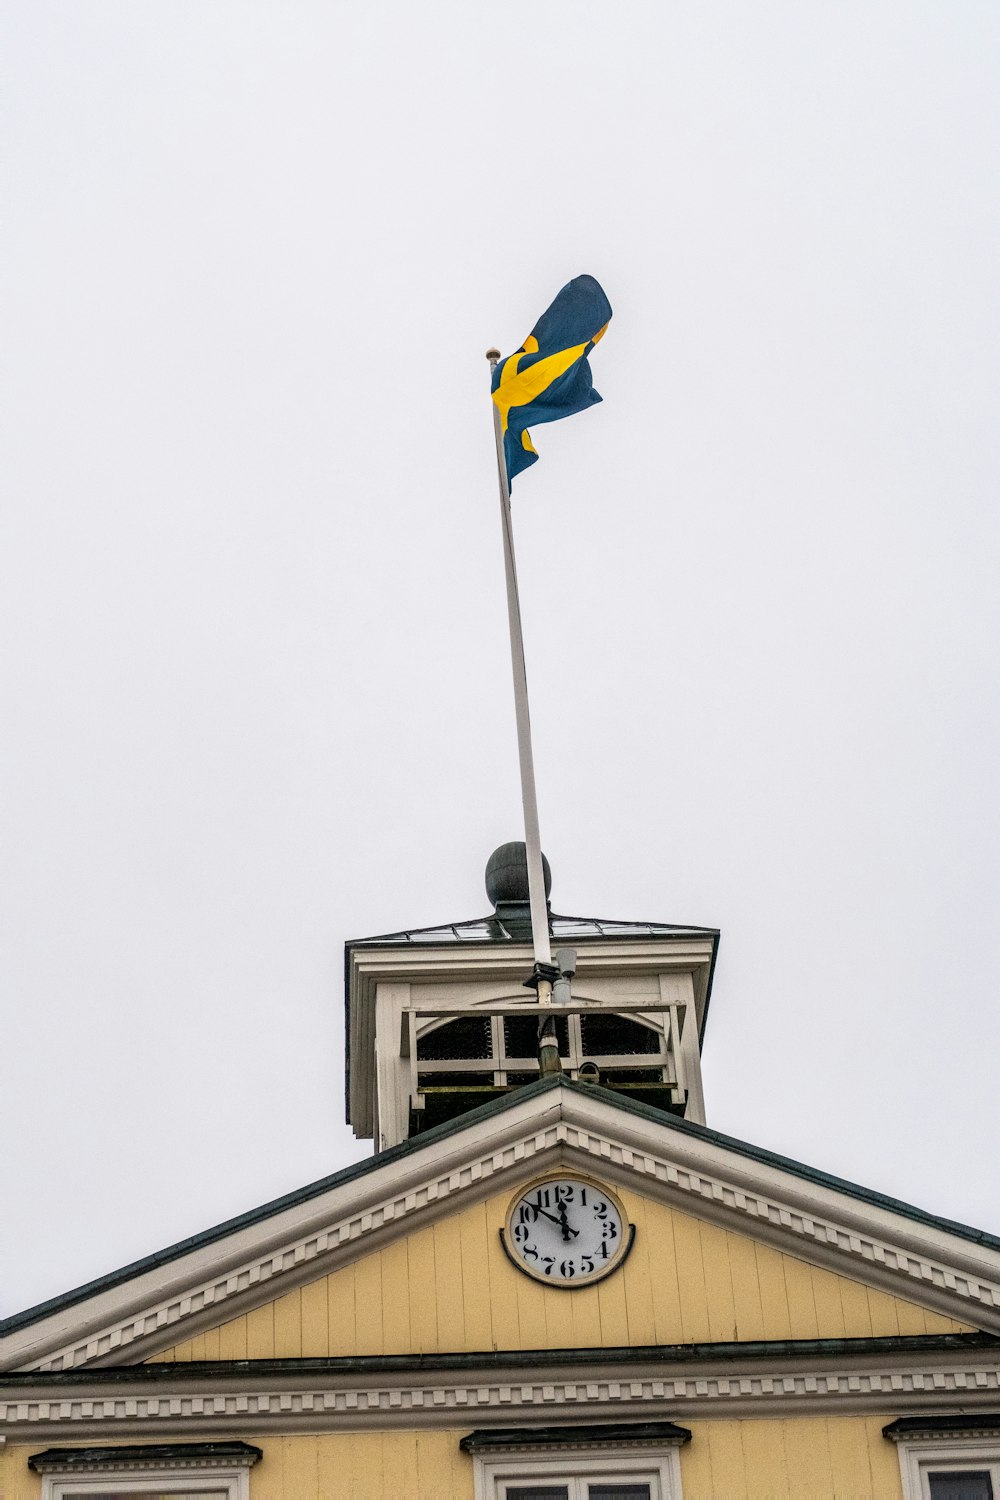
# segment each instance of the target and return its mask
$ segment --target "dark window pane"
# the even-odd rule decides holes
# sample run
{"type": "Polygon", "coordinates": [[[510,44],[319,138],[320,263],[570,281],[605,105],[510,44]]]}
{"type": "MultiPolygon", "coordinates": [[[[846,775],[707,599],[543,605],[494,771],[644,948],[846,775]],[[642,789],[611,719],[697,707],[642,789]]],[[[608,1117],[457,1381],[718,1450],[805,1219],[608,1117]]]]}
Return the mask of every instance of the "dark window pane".
{"type": "Polygon", "coordinates": [[[657,1054],[660,1050],[662,1038],[659,1032],[637,1021],[611,1014],[588,1014],[581,1017],[581,1031],[583,1050],[585,1056],[657,1054]]]}
{"type": "Polygon", "coordinates": [[[493,1072],[488,1070],[461,1072],[453,1071],[443,1072],[425,1071],[421,1067],[418,1074],[420,1091],[431,1090],[451,1090],[475,1088],[493,1090],[493,1072]]]}
{"type": "Polygon", "coordinates": [[[441,1025],[417,1038],[417,1056],[420,1061],[463,1059],[486,1059],[492,1056],[491,1024],[489,1016],[471,1016],[441,1025]]]}
{"type": "Polygon", "coordinates": [[[589,1500],[650,1500],[650,1489],[648,1484],[642,1483],[636,1484],[628,1483],[600,1482],[589,1485],[588,1490],[589,1500]]]}
{"type": "MultiPolygon", "coordinates": [[[[505,1056],[513,1058],[536,1058],[538,1054],[538,1013],[531,1015],[523,1016],[504,1016],[503,1021],[505,1056]]],[[[569,1043],[568,1020],[563,1016],[556,1016],[557,1039],[561,1057],[569,1057],[569,1043]]]]}
{"type": "Polygon", "coordinates": [[[662,1069],[616,1068],[602,1070],[600,1082],[610,1088],[639,1084],[655,1084],[662,1083],[662,1069]]]}
{"type": "Polygon", "coordinates": [[[538,1052],[538,1020],[536,1016],[504,1016],[503,1021],[504,1046],[506,1057],[535,1058],[538,1052]]]}
{"type": "Polygon", "coordinates": [[[87,1500],[224,1500],[229,1491],[216,1489],[198,1491],[171,1492],[169,1495],[135,1491],[87,1492],[87,1500]]]}
{"type": "Polygon", "coordinates": [[[512,1486],[508,1485],[506,1489],[507,1500],[568,1500],[568,1489],[564,1486],[512,1486]]]}
{"type": "Polygon", "coordinates": [[[928,1473],[931,1500],[993,1500],[994,1492],[991,1477],[989,1471],[969,1471],[928,1473]]]}

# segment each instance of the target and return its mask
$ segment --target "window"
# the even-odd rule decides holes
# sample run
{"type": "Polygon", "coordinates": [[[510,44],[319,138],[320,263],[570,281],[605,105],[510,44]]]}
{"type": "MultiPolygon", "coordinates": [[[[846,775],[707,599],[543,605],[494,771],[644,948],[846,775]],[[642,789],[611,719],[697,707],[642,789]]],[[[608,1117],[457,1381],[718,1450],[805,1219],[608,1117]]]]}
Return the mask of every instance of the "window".
{"type": "Polygon", "coordinates": [[[42,1475],[42,1500],[147,1500],[240,1500],[249,1500],[249,1468],[262,1457],[261,1449],[236,1441],[230,1442],[53,1449],[29,1457],[28,1466],[42,1475]]]}
{"type": "Polygon", "coordinates": [[[897,1443],[904,1500],[996,1500],[1000,1500],[1000,1414],[949,1414],[941,1417],[902,1418],[883,1429],[884,1436],[897,1443]]]}
{"type": "Polygon", "coordinates": [[[661,1493],[657,1475],[650,1474],[646,1479],[639,1482],[626,1482],[605,1478],[575,1478],[566,1482],[522,1485],[500,1482],[496,1492],[506,1500],[650,1500],[661,1493]]]}
{"type": "Polygon", "coordinates": [[[993,1480],[996,1475],[997,1465],[991,1465],[989,1469],[971,1470],[927,1468],[927,1477],[930,1500],[993,1500],[994,1492],[993,1480]]]}
{"type": "Polygon", "coordinates": [[[481,1430],[463,1438],[460,1446],[474,1459],[476,1500],[679,1500],[681,1493],[678,1447],[690,1439],[690,1432],[670,1422],[536,1429],[481,1430]]]}

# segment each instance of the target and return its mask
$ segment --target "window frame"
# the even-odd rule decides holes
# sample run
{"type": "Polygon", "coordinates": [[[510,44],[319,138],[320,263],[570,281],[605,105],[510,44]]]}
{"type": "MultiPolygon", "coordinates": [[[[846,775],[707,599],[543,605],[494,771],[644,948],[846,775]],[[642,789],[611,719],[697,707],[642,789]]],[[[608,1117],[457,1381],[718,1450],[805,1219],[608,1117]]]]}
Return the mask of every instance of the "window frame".
{"type": "Polygon", "coordinates": [[[132,1472],[118,1468],[69,1473],[47,1473],[42,1476],[41,1500],[80,1500],[89,1495],[133,1495],[147,1493],[155,1496],[203,1492],[213,1500],[250,1500],[249,1470],[245,1467],[182,1469],[172,1466],[132,1472]]]}
{"type": "Polygon", "coordinates": [[[239,1440],[217,1442],[108,1446],[96,1445],[92,1448],[53,1448],[29,1457],[28,1464],[41,1478],[41,1500],[77,1500],[96,1495],[184,1495],[199,1491],[215,1500],[250,1500],[249,1469],[263,1457],[262,1450],[239,1440]]]}
{"type": "Polygon", "coordinates": [[[1000,1434],[996,1439],[932,1438],[899,1441],[897,1446],[904,1500],[930,1500],[930,1475],[935,1472],[944,1474],[969,1470],[986,1470],[990,1472],[995,1495],[1000,1499],[1000,1434]]]}
{"type": "MultiPolygon", "coordinates": [[[[421,1077],[472,1074],[482,1075],[484,1087],[509,1088],[508,1074],[538,1073],[539,1063],[536,1055],[522,1056],[507,1051],[504,1022],[511,1019],[522,1019],[521,1011],[494,1013],[485,1007],[426,1020],[415,1026],[411,1047],[414,1066],[414,1092],[426,1092],[420,1085],[421,1077]],[[486,1021],[490,1052],[484,1058],[420,1058],[420,1045],[424,1039],[449,1026],[469,1019],[486,1021]]],[[[571,1077],[575,1077],[583,1064],[595,1063],[603,1077],[608,1072],[659,1071],[661,1084],[678,1087],[677,1043],[670,1026],[651,1018],[651,1014],[622,1014],[602,1010],[599,1017],[625,1021],[649,1033],[657,1042],[656,1049],[643,1053],[602,1053],[585,1051],[581,1024],[588,1016],[575,1012],[567,1013],[568,1051],[561,1052],[561,1061],[571,1077]]],[[[533,1019],[530,1009],[524,1006],[524,1019],[533,1019]]],[[[445,1086],[437,1083],[431,1089],[445,1086]]]]}
{"type": "Polygon", "coordinates": [[[650,1488],[650,1500],[681,1500],[681,1474],[678,1445],[670,1444],[631,1447],[610,1442],[607,1446],[588,1446],[584,1449],[565,1448],[558,1452],[542,1451],[473,1452],[475,1500],[505,1500],[508,1487],[535,1483],[567,1484],[570,1500],[577,1500],[580,1485],[602,1479],[632,1483],[647,1482],[650,1488]]]}

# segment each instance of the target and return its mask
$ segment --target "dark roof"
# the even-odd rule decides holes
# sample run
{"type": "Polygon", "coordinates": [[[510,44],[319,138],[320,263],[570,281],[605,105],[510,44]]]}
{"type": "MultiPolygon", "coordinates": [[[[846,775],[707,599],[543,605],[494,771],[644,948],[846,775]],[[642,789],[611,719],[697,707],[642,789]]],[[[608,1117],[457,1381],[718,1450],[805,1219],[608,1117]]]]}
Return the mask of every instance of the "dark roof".
{"type": "Polygon", "coordinates": [[[27,1458],[28,1467],[40,1472],[48,1470],[89,1470],[132,1462],[147,1463],[166,1463],[183,1461],[186,1465],[194,1460],[232,1461],[250,1467],[264,1456],[261,1449],[241,1441],[170,1443],[106,1447],[51,1448],[27,1458]]]}
{"type": "Polygon", "coordinates": [[[979,1433],[994,1434],[1000,1430],[1000,1413],[967,1412],[935,1415],[929,1414],[898,1419],[882,1428],[883,1436],[893,1441],[913,1437],[927,1438],[938,1437],[970,1437],[979,1433]]]}
{"type": "Polygon", "coordinates": [[[258,1359],[162,1362],[128,1365],[0,1372],[0,1389],[172,1384],[189,1381],[196,1384],[217,1378],[265,1379],[322,1375],[371,1377],[420,1372],[449,1373],[473,1370],[504,1372],[528,1367],[548,1370],[582,1365],[607,1367],[717,1364],[738,1359],[786,1361],[791,1359],[868,1358],[880,1361],[889,1355],[918,1356],[931,1353],[993,1351],[1000,1349],[1000,1337],[985,1332],[739,1341],[709,1341],[695,1343],[542,1349],[495,1349],[437,1353],[287,1357],[258,1359]]]}
{"type": "Polygon", "coordinates": [[[712,1142],[745,1157],[883,1209],[1000,1252],[1000,1236],[940,1217],[917,1207],[695,1123],[667,1114],[597,1086],[576,1083],[559,1074],[545,1077],[362,1161],[296,1190],[61,1295],[0,1321],[0,1334],[8,1333],[134,1278],[146,1272],[317,1197],[335,1187],[360,1179],[386,1164],[417,1153],[489,1117],[500,1114],[552,1088],[564,1088],[598,1098],[612,1108],[644,1119],[668,1131],[673,1130],[712,1142]]]}
{"type": "Polygon", "coordinates": [[[606,1424],[568,1425],[495,1429],[479,1429],[465,1435],[458,1446],[464,1452],[561,1447],[584,1448],[588,1446],[662,1442],[680,1445],[692,1440],[690,1430],[668,1421],[606,1424]]]}
{"type": "MultiPolygon", "coordinates": [[[[404,945],[422,946],[446,944],[513,942],[530,942],[530,928],[525,932],[526,908],[511,907],[509,915],[501,909],[484,917],[419,929],[412,929],[353,940],[346,945],[347,949],[404,945]]],[[[719,937],[718,929],[678,924],[657,923],[563,916],[550,913],[549,928],[551,937],[569,942],[608,939],[645,939],[689,933],[693,935],[719,937]]]]}

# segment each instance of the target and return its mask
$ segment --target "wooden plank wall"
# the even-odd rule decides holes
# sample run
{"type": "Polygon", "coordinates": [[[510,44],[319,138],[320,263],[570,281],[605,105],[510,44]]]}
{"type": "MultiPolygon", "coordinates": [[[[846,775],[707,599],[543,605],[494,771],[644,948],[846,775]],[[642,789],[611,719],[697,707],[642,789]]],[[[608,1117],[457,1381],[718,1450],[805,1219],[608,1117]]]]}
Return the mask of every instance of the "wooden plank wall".
{"type": "MultiPolygon", "coordinates": [[[[801,1418],[778,1420],[688,1422],[693,1440],[681,1450],[683,1500],[715,1500],[719,1497],[772,1497],[776,1500],[803,1500],[807,1497],[841,1500],[860,1496],[899,1500],[901,1489],[896,1449],[880,1435],[891,1414],[874,1417],[801,1418]]],[[[458,1448],[463,1429],[283,1436],[239,1434],[263,1449],[264,1457],[251,1471],[251,1500],[368,1500],[377,1496],[406,1500],[471,1500],[473,1492],[472,1463],[458,1448]]],[[[46,1444],[0,1448],[0,1496],[5,1500],[40,1500],[41,1482],[27,1467],[27,1456],[46,1444]]]]}
{"type": "Polygon", "coordinates": [[[692,1441],[681,1450],[683,1500],[716,1500],[721,1497],[779,1497],[783,1500],[856,1500],[860,1497],[895,1500],[903,1495],[896,1446],[882,1436],[882,1428],[893,1416],[881,1416],[685,1423],[692,1432],[692,1441]]]}
{"type": "Polygon", "coordinates": [[[403,1237],[383,1250],[155,1356],[160,1361],[604,1346],[791,1338],[850,1337],[966,1331],[968,1326],[800,1261],[756,1242],[626,1192],[620,1195],[637,1232],[634,1250],[622,1269],[594,1288],[567,1290],[548,1288],[515,1271],[504,1255],[498,1236],[511,1194],[505,1193],[403,1237]]]}

